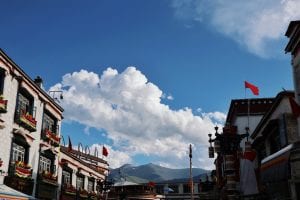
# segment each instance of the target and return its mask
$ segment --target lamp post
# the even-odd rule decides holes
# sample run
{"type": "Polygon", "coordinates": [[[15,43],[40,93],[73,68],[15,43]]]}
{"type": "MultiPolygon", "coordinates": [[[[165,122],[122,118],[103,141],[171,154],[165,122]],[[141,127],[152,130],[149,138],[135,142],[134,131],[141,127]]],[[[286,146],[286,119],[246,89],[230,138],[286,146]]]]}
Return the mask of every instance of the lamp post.
{"type": "Polygon", "coordinates": [[[194,200],[194,187],[193,183],[192,168],[192,146],[190,143],[189,147],[189,151],[190,165],[190,181],[191,195],[191,200],[194,200]]]}
{"type": "Polygon", "coordinates": [[[210,146],[209,149],[209,157],[214,159],[214,153],[217,153],[216,164],[216,168],[218,179],[218,183],[221,188],[223,187],[224,192],[227,194],[228,199],[235,198],[238,192],[236,188],[236,181],[239,176],[239,170],[238,168],[239,164],[239,160],[238,153],[240,150],[240,143],[242,139],[249,136],[248,130],[245,134],[237,134],[237,126],[232,126],[226,125],[223,129],[223,133],[218,133],[218,126],[215,127],[215,138],[212,138],[212,134],[208,133],[210,146]],[[212,143],[214,143],[214,147],[212,147],[212,143]]]}

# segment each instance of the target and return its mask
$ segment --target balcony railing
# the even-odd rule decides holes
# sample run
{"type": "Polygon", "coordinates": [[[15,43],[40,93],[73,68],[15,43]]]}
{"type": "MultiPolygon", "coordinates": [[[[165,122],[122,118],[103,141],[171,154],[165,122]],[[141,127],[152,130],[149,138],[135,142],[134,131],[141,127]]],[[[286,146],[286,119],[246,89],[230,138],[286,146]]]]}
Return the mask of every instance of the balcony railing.
{"type": "Polygon", "coordinates": [[[40,181],[41,179],[43,182],[57,186],[58,185],[57,180],[58,180],[57,177],[58,176],[56,176],[50,172],[47,171],[43,171],[43,172],[39,174],[40,181]]]}
{"type": "Polygon", "coordinates": [[[80,190],[79,188],[79,196],[83,198],[88,198],[89,194],[87,190],[81,188],[80,190]]]}
{"type": "Polygon", "coordinates": [[[7,111],[7,103],[8,101],[4,99],[2,95],[0,97],[0,113],[6,113],[7,111]]]}
{"type": "Polygon", "coordinates": [[[26,194],[31,195],[33,195],[32,194],[34,183],[33,179],[29,178],[21,178],[17,176],[11,175],[7,176],[5,176],[4,180],[4,184],[14,189],[26,194]]]}
{"type": "Polygon", "coordinates": [[[90,191],[89,194],[90,199],[95,200],[97,199],[97,193],[93,191],[90,191]]]}
{"type": "Polygon", "coordinates": [[[47,141],[54,146],[59,146],[60,142],[60,136],[52,132],[48,129],[44,129],[43,132],[43,136],[42,138],[47,141]]]}
{"type": "Polygon", "coordinates": [[[21,112],[19,116],[17,116],[17,122],[25,128],[31,132],[37,131],[36,130],[36,126],[37,122],[34,117],[30,114],[29,113],[21,112]]]}
{"type": "Polygon", "coordinates": [[[63,193],[69,195],[76,195],[77,191],[75,187],[73,185],[69,184],[65,184],[63,187],[63,193]]]}

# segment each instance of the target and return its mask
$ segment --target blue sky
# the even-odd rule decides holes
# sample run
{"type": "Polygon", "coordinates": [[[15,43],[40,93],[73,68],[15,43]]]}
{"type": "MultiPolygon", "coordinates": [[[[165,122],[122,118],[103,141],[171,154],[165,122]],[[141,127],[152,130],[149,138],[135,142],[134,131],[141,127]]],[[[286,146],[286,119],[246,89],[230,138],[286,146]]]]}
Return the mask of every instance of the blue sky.
{"type": "MultiPolygon", "coordinates": [[[[213,131],[214,124],[222,124],[232,98],[245,98],[243,81],[247,80],[260,88],[260,97],[273,97],[284,88],[293,90],[290,56],[284,53],[284,47],[287,41],[284,34],[290,20],[300,19],[297,9],[300,5],[299,1],[255,0],[250,2],[217,0],[213,2],[206,0],[166,0],[142,1],[138,0],[122,1],[9,1],[3,0],[1,4],[0,22],[1,26],[0,37],[1,48],[26,72],[33,78],[39,75],[43,78],[45,89],[59,89],[64,91],[64,99],[61,103],[65,110],[62,135],[71,135],[73,143],[81,142],[93,148],[100,147],[104,144],[108,147],[110,153],[108,159],[113,168],[126,163],[139,165],[150,162],[171,167],[188,167],[188,157],[186,153],[189,142],[194,144],[194,166],[208,168],[212,167],[212,162],[207,160],[207,133],[213,131]]],[[[248,97],[254,97],[249,92],[248,97]]]]}

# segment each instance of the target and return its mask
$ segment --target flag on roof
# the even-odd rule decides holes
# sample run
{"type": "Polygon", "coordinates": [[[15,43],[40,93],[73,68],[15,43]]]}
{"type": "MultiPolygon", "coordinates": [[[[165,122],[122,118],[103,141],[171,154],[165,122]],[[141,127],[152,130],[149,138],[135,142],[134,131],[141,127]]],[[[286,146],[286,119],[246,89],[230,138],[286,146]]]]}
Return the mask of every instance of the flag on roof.
{"type": "Polygon", "coordinates": [[[245,88],[249,88],[252,92],[254,95],[259,95],[259,88],[256,86],[246,81],[245,82],[245,88]]]}
{"type": "Polygon", "coordinates": [[[108,151],[106,147],[104,146],[103,145],[102,154],[103,155],[107,157],[108,155],[108,151]]]}

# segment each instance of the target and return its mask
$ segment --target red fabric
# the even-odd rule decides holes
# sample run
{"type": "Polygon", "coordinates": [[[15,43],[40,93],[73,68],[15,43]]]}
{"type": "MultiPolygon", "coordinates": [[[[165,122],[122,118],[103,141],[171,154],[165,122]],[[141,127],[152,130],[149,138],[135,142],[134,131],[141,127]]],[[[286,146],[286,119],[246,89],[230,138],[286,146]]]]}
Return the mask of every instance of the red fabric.
{"type": "Polygon", "coordinates": [[[259,95],[259,88],[256,86],[246,81],[245,82],[245,88],[249,88],[252,92],[254,95],[259,95]]]}
{"type": "Polygon", "coordinates": [[[243,157],[243,158],[251,161],[255,161],[254,160],[256,156],[256,152],[252,151],[245,151],[243,157]]]}
{"type": "Polygon", "coordinates": [[[300,114],[300,107],[294,99],[295,98],[289,97],[289,100],[293,115],[297,118],[300,114]]]}
{"type": "Polygon", "coordinates": [[[107,157],[108,156],[108,152],[107,148],[103,146],[102,153],[103,155],[107,157]]]}
{"type": "Polygon", "coordinates": [[[154,187],[155,185],[155,183],[151,181],[148,183],[149,188],[150,187],[154,187]]]}

